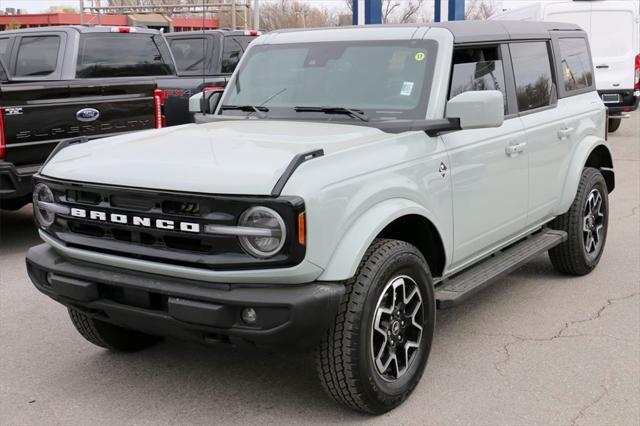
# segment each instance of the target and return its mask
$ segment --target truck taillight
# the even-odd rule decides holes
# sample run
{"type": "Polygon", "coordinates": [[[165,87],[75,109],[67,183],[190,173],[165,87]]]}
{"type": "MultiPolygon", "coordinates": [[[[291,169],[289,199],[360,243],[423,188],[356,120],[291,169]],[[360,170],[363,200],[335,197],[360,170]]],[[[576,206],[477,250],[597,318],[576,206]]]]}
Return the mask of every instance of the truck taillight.
{"type": "Polygon", "coordinates": [[[153,93],[154,106],[155,122],[155,128],[162,128],[166,126],[166,119],[163,113],[163,109],[165,102],[165,95],[163,91],[159,89],[155,89],[153,93]]]}
{"type": "Polygon", "coordinates": [[[634,91],[640,91],[640,54],[639,54],[635,56],[635,60],[634,77],[635,75],[634,84],[634,91]]]}
{"type": "Polygon", "coordinates": [[[6,154],[6,145],[5,132],[3,116],[3,109],[4,108],[0,107],[0,159],[4,159],[6,154]]]}
{"type": "Polygon", "coordinates": [[[249,30],[247,31],[245,31],[244,35],[247,36],[258,36],[262,35],[262,33],[261,31],[249,30]]]}
{"type": "Polygon", "coordinates": [[[205,86],[204,88],[203,86],[202,92],[217,91],[219,90],[224,91],[225,88],[221,86],[205,86]]]}

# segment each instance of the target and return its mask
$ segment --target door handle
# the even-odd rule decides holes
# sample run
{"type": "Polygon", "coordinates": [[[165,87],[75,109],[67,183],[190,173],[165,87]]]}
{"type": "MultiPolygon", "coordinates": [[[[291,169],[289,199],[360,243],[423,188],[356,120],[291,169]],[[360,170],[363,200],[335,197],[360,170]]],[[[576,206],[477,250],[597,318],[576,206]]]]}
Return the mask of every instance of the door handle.
{"type": "Polygon", "coordinates": [[[606,64],[601,64],[596,66],[597,69],[607,69],[610,67],[606,64]]]}
{"type": "Polygon", "coordinates": [[[572,127],[565,127],[558,130],[558,138],[561,140],[567,139],[574,130],[574,128],[572,127]]]}
{"type": "Polygon", "coordinates": [[[512,143],[508,145],[505,149],[505,151],[506,155],[510,156],[523,152],[526,145],[526,142],[523,142],[519,143],[512,143]]]}

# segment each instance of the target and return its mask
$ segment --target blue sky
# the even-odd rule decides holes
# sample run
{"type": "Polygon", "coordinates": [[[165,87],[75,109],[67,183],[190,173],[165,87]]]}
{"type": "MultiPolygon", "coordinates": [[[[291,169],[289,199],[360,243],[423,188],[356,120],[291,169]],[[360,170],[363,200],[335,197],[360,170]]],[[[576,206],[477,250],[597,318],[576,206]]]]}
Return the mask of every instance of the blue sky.
{"type": "MultiPolygon", "coordinates": [[[[79,0],[0,0],[0,9],[4,9],[8,7],[27,9],[30,13],[46,11],[51,6],[61,5],[68,6],[72,6],[77,8],[79,4],[79,0]]],[[[328,7],[341,7],[344,2],[343,0],[302,0],[312,3],[321,4],[328,7]]],[[[503,6],[510,8],[537,2],[534,0],[502,0],[503,6]]],[[[268,2],[274,0],[261,0],[262,3],[268,2]]],[[[433,0],[427,0],[427,3],[433,3],[433,0]]],[[[395,1],[402,2],[407,0],[397,0],[395,1]]],[[[494,1],[499,3],[499,0],[494,1]]]]}

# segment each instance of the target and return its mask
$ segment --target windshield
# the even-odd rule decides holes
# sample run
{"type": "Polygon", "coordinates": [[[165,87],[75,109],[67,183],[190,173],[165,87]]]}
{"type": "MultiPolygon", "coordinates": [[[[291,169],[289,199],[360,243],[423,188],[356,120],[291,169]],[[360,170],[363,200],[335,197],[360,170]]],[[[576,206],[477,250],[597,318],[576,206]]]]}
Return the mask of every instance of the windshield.
{"type": "Polygon", "coordinates": [[[437,45],[432,41],[405,41],[332,42],[277,45],[256,45],[249,50],[230,86],[226,89],[220,113],[227,115],[258,115],[248,106],[259,107],[268,113],[268,118],[281,118],[304,119],[310,117],[331,120],[353,120],[361,118],[351,113],[355,110],[371,120],[424,119],[437,45]],[[352,110],[348,114],[340,108],[352,110]]]}

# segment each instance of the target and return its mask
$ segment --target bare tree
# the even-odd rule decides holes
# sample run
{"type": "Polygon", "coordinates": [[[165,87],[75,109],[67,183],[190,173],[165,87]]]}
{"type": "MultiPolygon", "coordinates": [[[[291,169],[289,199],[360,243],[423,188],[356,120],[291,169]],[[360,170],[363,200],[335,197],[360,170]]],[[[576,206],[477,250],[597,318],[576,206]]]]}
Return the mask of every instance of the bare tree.
{"type": "Polygon", "coordinates": [[[487,19],[498,11],[496,6],[492,0],[467,0],[467,6],[465,12],[465,20],[485,20],[487,19]]]}
{"type": "Polygon", "coordinates": [[[277,2],[264,4],[261,8],[261,28],[267,31],[283,28],[320,27],[333,26],[337,24],[337,15],[324,8],[317,7],[310,4],[296,0],[281,0],[277,2]]]}

